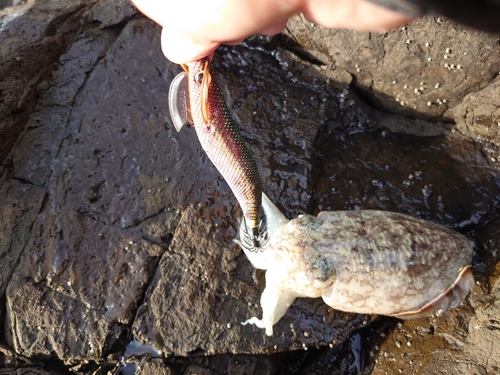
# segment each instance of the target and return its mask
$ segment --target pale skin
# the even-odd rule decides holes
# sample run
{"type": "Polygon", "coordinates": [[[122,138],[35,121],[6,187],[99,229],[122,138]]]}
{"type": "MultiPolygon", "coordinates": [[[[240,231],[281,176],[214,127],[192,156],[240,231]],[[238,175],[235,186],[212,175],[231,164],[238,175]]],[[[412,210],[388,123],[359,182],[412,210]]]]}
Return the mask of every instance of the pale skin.
{"type": "Polygon", "coordinates": [[[211,55],[222,44],[234,45],[242,42],[246,37],[257,34],[272,35],[279,33],[285,28],[287,20],[295,14],[302,12],[307,20],[315,24],[333,28],[380,32],[399,26],[412,20],[400,14],[373,4],[365,0],[132,0],[140,11],[163,27],[162,36],[162,49],[166,57],[174,63],[186,63],[211,55]]]}

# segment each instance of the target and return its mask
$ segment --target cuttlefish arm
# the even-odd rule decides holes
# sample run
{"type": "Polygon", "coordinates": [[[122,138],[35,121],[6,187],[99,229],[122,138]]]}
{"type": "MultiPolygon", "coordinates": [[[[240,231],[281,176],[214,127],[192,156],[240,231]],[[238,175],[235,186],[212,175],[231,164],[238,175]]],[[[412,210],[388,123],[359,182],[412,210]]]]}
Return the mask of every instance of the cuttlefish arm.
{"type": "MultiPolygon", "coordinates": [[[[261,296],[260,301],[263,313],[262,320],[255,316],[241,323],[243,325],[252,324],[264,329],[268,336],[273,335],[273,325],[277,323],[300,294],[286,286],[287,275],[294,267],[293,262],[286,262],[278,253],[269,242],[262,250],[257,252],[245,247],[243,243],[237,239],[236,242],[239,243],[250,261],[255,268],[265,270],[273,270],[266,273],[266,286],[261,296]]],[[[264,193],[262,196],[262,207],[265,217],[269,239],[279,232],[290,222],[264,193]]],[[[242,236],[241,231],[245,229],[240,229],[240,236],[242,236]]]]}
{"type": "Polygon", "coordinates": [[[261,296],[260,302],[263,313],[262,320],[257,317],[253,317],[241,323],[243,325],[251,324],[255,325],[259,328],[265,329],[266,335],[271,336],[273,335],[273,325],[278,322],[299,295],[294,291],[287,288],[283,281],[286,279],[286,275],[279,272],[266,272],[266,286],[261,296]]]}

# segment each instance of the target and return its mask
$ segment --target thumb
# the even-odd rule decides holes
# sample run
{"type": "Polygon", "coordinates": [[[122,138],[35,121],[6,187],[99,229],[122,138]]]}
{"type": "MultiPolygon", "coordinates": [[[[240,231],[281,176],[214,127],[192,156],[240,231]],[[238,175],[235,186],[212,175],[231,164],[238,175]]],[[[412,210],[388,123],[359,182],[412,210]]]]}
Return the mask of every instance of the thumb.
{"type": "Polygon", "coordinates": [[[221,43],[208,41],[203,39],[192,37],[186,34],[163,28],[161,36],[161,48],[166,58],[175,63],[179,64],[191,62],[207,56],[212,56],[214,51],[218,48],[221,43]]]}

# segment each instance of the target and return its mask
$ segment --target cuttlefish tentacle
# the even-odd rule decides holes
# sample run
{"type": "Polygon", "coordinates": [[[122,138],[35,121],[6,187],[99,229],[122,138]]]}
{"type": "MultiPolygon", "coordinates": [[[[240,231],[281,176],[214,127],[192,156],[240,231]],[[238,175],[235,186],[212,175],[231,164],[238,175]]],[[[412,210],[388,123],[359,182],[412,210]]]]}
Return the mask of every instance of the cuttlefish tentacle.
{"type": "Polygon", "coordinates": [[[243,325],[251,324],[255,325],[259,328],[264,328],[267,335],[273,335],[273,325],[277,323],[286,312],[287,310],[300,295],[292,290],[287,290],[283,293],[283,288],[282,277],[275,277],[277,274],[267,273],[266,276],[266,287],[261,296],[261,305],[263,313],[262,319],[255,317],[253,317],[241,323],[243,325]]]}

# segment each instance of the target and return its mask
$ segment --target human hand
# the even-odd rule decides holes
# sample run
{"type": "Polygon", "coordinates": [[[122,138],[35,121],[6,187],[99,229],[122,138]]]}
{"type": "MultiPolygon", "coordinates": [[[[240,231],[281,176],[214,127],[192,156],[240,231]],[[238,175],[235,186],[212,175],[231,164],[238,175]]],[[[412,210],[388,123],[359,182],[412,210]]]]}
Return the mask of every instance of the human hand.
{"type": "Polygon", "coordinates": [[[185,63],[209,56],[222,44],[239,44],[247,37],[254,34],[273,35],[279,33],[285,28],[287,20],[296,13],[302,12],[308,21],[327,27],[371,31],[384,31],[408,22],[409,18],[371,3],[366,0],[175,0],[132,0],[139,10],[163,27],[162,36],[162,50],[168,59],[176,63],[185,63]]]}

